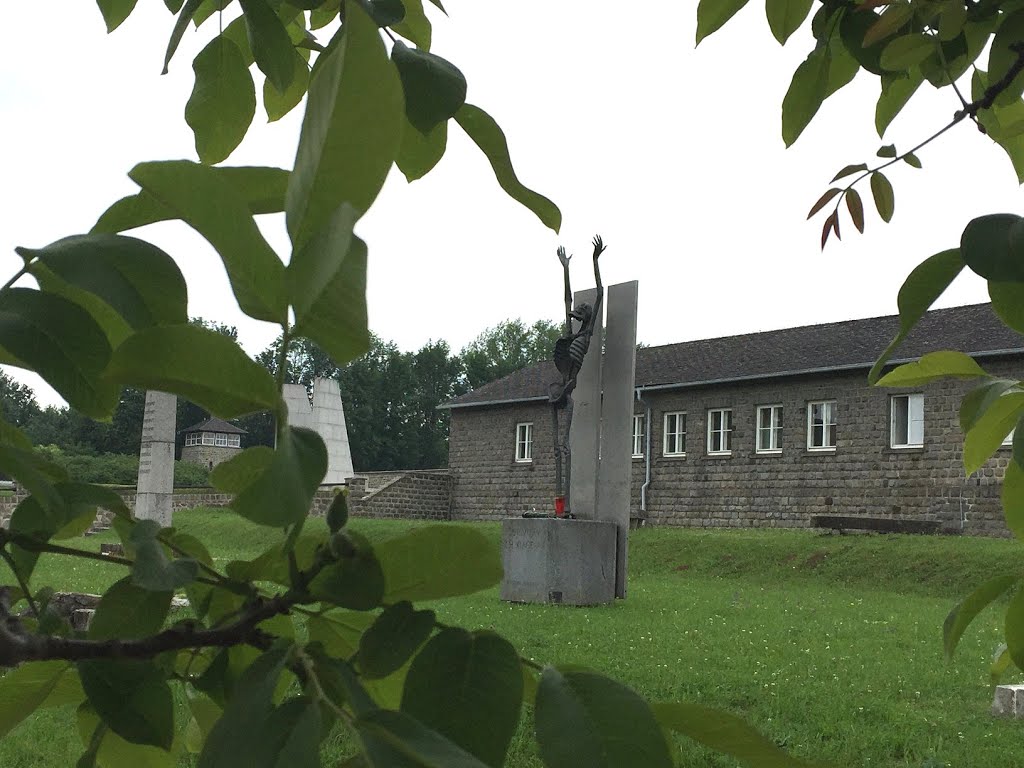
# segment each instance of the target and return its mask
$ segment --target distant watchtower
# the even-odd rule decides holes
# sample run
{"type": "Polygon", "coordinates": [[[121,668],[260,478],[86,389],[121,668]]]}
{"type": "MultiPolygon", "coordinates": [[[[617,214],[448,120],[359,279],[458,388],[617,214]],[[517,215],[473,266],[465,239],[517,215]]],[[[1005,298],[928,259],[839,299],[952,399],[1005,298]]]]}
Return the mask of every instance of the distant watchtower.
{"type": "Polygon", "coordinates": [[[183,430],[184,444],[180,460],[200,465],[208,470],[213,469],[216,465],[237,455],[241,449],[241,435],[246,434],[244,430],[216,417],[212,417],[183,430]]]}

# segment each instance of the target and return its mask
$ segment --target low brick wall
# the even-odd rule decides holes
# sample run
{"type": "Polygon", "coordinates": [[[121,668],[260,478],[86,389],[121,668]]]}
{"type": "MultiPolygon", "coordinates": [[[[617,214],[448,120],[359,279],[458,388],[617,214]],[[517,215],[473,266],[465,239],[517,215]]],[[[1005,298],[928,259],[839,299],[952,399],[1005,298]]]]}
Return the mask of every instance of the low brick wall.
{"type": "MultiPolygon", "coordinates": [[[[441,520],[450,519],[451,505],[451,478],[446,470],[424,470],[420,471],[363,473],[348,482],[350,514],[356,517],[387,518],[431,519],[441,520]]],[[[233,496],[210,488],[176,491],[172,499],[172,507],[174,511],[198,507],[223,508],[229,506],[233,496]]],[[[310,512],[311,516],[323,517],[339,491],[345,485],[321,487],[315,494],[310,512]]],[[[15,507],[29,495],[20,489],[14,496],[0,499],[0,526],[7,527],[15,507]]],[[[92,529],[102,529],[109,526],[112,513],[100,509],[92,529]]],[[[135,489],[117,491],[129,508],[134,509],[136,497],[135,489]]]]}

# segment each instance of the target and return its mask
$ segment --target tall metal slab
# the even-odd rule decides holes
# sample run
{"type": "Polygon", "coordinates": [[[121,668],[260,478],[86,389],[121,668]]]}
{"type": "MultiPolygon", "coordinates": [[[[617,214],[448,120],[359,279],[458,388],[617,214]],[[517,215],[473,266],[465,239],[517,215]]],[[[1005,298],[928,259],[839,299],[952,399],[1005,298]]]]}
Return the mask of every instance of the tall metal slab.
{"type": "MultiPolygon", "coordinates": [[[[601,417],[602,369],[601,343],[603,331],[603,317],[599,315],[595,319],[594,331],[589,350],[578,375],[576,387],[572,394],[573,404],[573,413],[569,436],[571,454],[570,501],[572,515],[578,518],[592,520],[596,519],[597,505],[597,481],[600,450],[601,417]]],[[[574,308],[586,302],[593,308],[597,297],[596,288],[574,293],[574,308]]]]}
{"type": "Polygon", "coordinates": [[[328,470],[323,482],[327,484],[342,484],[354,475],[351,453],[343,404],[338,380],[319,378],[314,382],[312,410],[315,428],[324,440],[328,455],[328,470]]]}
{"type": "Polygon", "coordinates": [[[609,286],[606,299],[607,329],[602,376],[603,400],[601,411],[601,448],[597,486],[597,520],[614,523],[617,530],[617,546],[615,576],[615,595],[620,598],[626,597],[626,583],[632,464],[631,442],[636,350],[638,282],[632,281],[609,286]]]}
{"type": "Polygon", "coordinates": [[[163,528],[172,525],[172,503],[174,480],[174,465],[176,414],[177,399],[175,395],[156,391],[147,391],[145,403],[135,508],[135,518],[156,520],[163,528]]]}

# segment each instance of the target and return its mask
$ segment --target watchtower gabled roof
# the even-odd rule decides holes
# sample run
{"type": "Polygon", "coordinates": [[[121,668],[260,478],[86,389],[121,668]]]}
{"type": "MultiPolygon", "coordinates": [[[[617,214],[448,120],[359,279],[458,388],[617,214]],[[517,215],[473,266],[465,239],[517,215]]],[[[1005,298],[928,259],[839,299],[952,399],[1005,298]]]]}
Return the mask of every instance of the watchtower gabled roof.
{"type": "Polygon", "coordinates": [[[182,430],[182,433],[205,432],[237,434],[246,434],[246,430],[240,428],[222,419],[215,417],[211,417],[186,429],[182,430]]]}
{"type": "MultiPolygon", "coordinates": [[[[635,387],[642,389],[673,389],[721,383],[870,368],[900,328],[898,316],[884,316],[685,342],[637,349],[635,387]]],[[[1001,322],[989,303],[934,310],[924,315],[894,355],[891,363],[904,362],[930,352],[948,349],[961,351],[980,358],[1024,354],[1024,338],[1001,322]]],[[[561,377],[551,361],[529,366],[451,400],[439,407],[452,409],[547,399],[550,384],[561,377]]]]}

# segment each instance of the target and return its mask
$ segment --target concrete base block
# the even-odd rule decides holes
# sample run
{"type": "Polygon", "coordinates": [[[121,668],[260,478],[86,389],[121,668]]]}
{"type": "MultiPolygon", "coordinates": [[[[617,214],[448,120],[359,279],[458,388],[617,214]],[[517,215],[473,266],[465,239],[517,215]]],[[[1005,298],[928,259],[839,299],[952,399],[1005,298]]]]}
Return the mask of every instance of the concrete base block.
{"type": "Polygon", "coordinates": [[[1019,718],[1024,717],[1024,685],[1020,684],[1000,685],[996,687],[992,708],[992,714],[996,716],[1019,718]]]}
{"type": "Polygon", "coordinates": [[[500,597],[509,602],[549,603],[579,606],[609,603],[615,598],[616,525],[610,522],[587,520],[570,520],[547,518],[507,518],[502,521],[502,555],[504,574],[500,597]]]}

